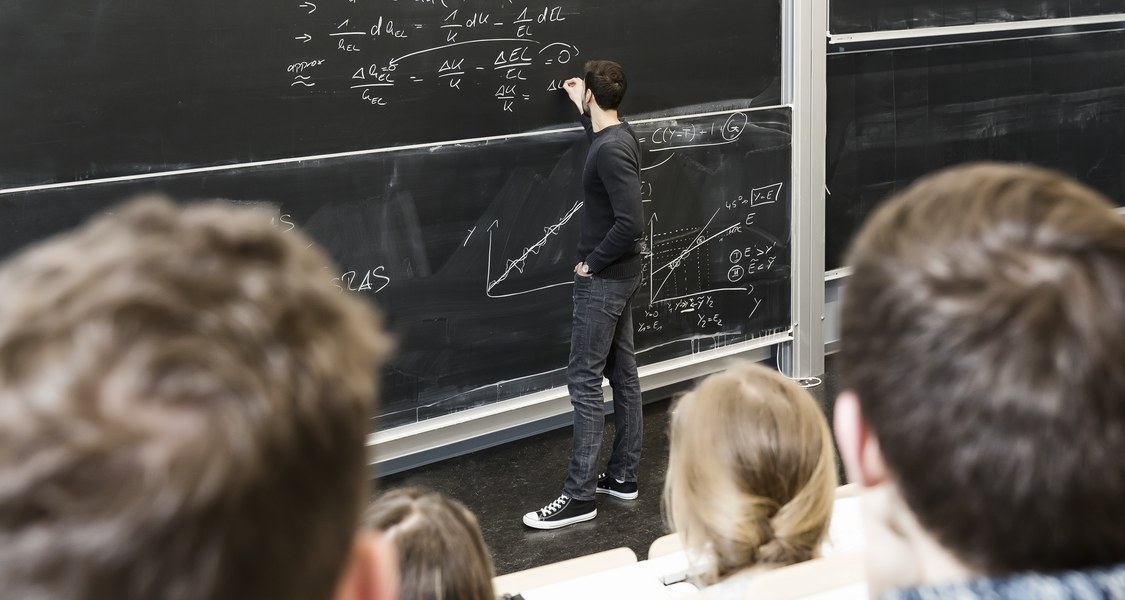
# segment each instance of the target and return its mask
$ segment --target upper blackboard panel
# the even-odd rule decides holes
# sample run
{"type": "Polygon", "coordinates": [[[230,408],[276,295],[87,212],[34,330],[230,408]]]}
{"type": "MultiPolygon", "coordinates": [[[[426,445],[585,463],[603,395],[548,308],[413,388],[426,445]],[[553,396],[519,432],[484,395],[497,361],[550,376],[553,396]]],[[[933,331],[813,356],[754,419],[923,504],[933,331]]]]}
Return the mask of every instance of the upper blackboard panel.
{"type": "MultiPolygon", "coordinates": [[[[272,206],[278,228],[299,226],[321,243],[343,269],[342,278],[326,271],[323,284],[371,298],[381,307],[400,343],[385,377],[380,426],[392,427],[564,385],[569,340],[574,257],[582,195],[580,177],[588,145],[580,130],[515,138],[252,167],[0,194],[0,257],[71,226],[129,196],[154,190],[184,200],[218,197],[272,206]]],[[[642,193],[646,216],[644,283],[634,302],[638,361],[643,365],[737,343],[790,328],[790,115],[788,109],[733,112],[636,124],[643,152],[642,193]]]]}
{"type": "Polygon", "coordinates": [[[1058,169],[1102,191],[1120,204],[1125,197],[1125,31],[1082,35],[830,56],[828,60],[828,99],[826,268],[840,268],[847,245],[869,214],[887,196],[906,187],[917,178],[942,167],[970,161],[991,160],[1031,163],[1058,169]]]}
{"type": "Polygon", "coordinates": [[[581,74],[585,59],[608,58],[623,64],[631,83],[623,112],[634,116],[698,105],[708,108],[779,104],[780,74],[780,0],[717,2],[702,0],[556,0],[548,3],[525,0],[365,0],[136,2],[120,0],[77,0],[64,3],[0,0],[0,187],[59,182],[411,144],[501,135],[572,123],[572,109],[556,89],[560,80],[581,74]]]}
{"type": "Polygon", "coordinates": [[[1125,0],[830,0],[830,33],[839,34],[902,30],[923,28],[1010,22],[1046,19],[1107,15],[1125,12],[1125,0]]]}

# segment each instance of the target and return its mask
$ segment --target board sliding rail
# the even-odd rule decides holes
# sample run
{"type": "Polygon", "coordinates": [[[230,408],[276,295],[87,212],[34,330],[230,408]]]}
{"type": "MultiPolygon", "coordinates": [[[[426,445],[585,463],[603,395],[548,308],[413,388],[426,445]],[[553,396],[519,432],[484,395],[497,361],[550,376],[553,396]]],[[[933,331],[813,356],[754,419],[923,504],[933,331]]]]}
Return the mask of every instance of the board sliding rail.
{"type": "MultiPolygon", "coordinates": [[[[440,140],[404,145],[352,150],[330,153],[277,158],[257,161],[239,162],[146,172],[95,178],[3,187],[0,183],[0,196],[56,189],[63,189],[207,173],[216,173],[312,162],[425,149],[435,150],[442,148],[481,144],[564,133],[575,133],[583,131],[580,125],[558,125],[540,129],[460,139],[440,140]]],[[[644,113],[635,119],[629,119],[629,123],[635,125],[738,113],[750,113],[780,109],[792,109],[791,102],[758,106],[735,107],[709,111],[680,113],[673,111],[653,113],[644,113]]]]}
{"type": "Polygon", "coordinates": [[[828,33],[828,54],[831,55],[974,43],[1116,31],[1125,30],[1125,14],[1045,19],[1000,23],[982,23],[967,25],[842,34],[828,33]]]}
{"type": "MultiPolygon", "coordinates": [[[[567,389],[560,387],[370,434],[367,441],[369,467],[373,476],[383,476],[472,452],[571,424],[571,406],[567,389]]],[[[794,340],[791,326],[788,330],[640,367],[639,371],[642,393],[663,388],[723,370],[733,361],[744,360],[755,362],[769,359],[776,345],[794,340]]],[[[608,402],[611,395],[607,382],[603,382],[603,390],[608,402]]]]}
{"type": "MultiPolygon", "coordinates": [[[[852,267],[841,267],[836,269],[830,270],[825,273],[825,281],[828,282],[847,278],[851,276],[852,272],[852,267]]],[[[1125,216],[1125,207],[1119,207],[1115,210],[1120,215],[1125,216]]]]}

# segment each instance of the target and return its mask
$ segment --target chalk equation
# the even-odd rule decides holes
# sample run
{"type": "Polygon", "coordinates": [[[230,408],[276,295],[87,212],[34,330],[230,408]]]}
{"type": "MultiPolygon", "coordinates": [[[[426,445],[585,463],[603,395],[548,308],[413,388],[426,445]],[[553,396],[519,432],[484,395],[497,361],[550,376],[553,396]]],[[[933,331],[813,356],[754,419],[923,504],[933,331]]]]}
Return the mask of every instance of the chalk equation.
{"type": "Polygon", "coordinates": [[[554,4],[518,6],[511,0],[404,0],[374,5],[354,0],[297,4],[299,31],[293,31],[291,43],[299,48],[302,58],[285,66],[289,86],[311,94],[340,93],[371,107],[382,107],[401,102],[412,102],[436,94],[463,95],[466,102],[491,101],[502,113],[515,113],[520,105],[559,91],[563,80],[582,69],[574,64],[582,51],[572,42],[551,37],[556,26],[578,17],[577,10],[554,4]]]}
{"type": "Polygon", "coordinates": [[[747,113],[733,113],[721,120],[713,120],[708,123],[692,123],[663,126],[654,129],[651,134],[638,139],[642,146],[648,152],[658,153],[695,148],[727,145],[736,143],[747,128],[749,118],[747,113]]]}

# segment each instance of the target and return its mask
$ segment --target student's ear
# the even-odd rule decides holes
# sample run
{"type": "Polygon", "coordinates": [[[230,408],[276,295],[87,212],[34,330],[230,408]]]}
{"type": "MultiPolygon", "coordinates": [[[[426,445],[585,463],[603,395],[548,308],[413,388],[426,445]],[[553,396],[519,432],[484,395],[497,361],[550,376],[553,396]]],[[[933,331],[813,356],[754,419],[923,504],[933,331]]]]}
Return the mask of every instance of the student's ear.
{"type": "Polygon", "coordinates": [[[349,561],[338,585],[335,600],[394,600],[398,598],[399,571],[396,550],[390,542],[371,532],[362,532],[356,535],[349,561]]]}
{"type": "Polygon", "coordinates": [[[848,480],[864,487],[873,487],[887,480],[887,469],[878,441],[863,419],[858,396],[852,390],[846,390],[837,397],[834,409],[834,428],[837,444],[848,480]]]}
{"type": "Polygon", "coordinates": [[[586,88],[584,96],[584,101],[586,105],[590,105],[595,103],[594,95],[592,91],[586,88]]]}

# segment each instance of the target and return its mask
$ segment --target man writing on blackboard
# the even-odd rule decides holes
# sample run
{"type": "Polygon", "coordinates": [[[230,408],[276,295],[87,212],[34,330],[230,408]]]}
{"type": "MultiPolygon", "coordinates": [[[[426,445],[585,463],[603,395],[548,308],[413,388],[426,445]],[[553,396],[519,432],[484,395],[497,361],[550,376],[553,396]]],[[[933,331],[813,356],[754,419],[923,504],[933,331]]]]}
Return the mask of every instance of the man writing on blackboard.
{"type": "Polygon", "coordinates": [[[566,80],[564,89],[576,107],[591,144],[583,172],[584,208],[574,274],[574,306],[568,380],[574,415],[573,449],[562,495],[540,509],[523,515],[525,525],[539,529],[554,529],[596,518],[595,492],[631,501],[638,496],[637,469],[640,460],[642,421],[640,388],[634,351],[631,300],[639,284],[642,265],[638,241],[642,234],[643,211],[640,190],[640,146],[630,125],[619,120],[617,110],[628,86],[621,66],[611,61],[589,61],[584,78],[566,80]],[[602,385],[603,375],[609,379],[613,391],[615,434],[612,455],[605,473],[598,474],[597,462],[603,434],[604,419],[602,385]]]}

